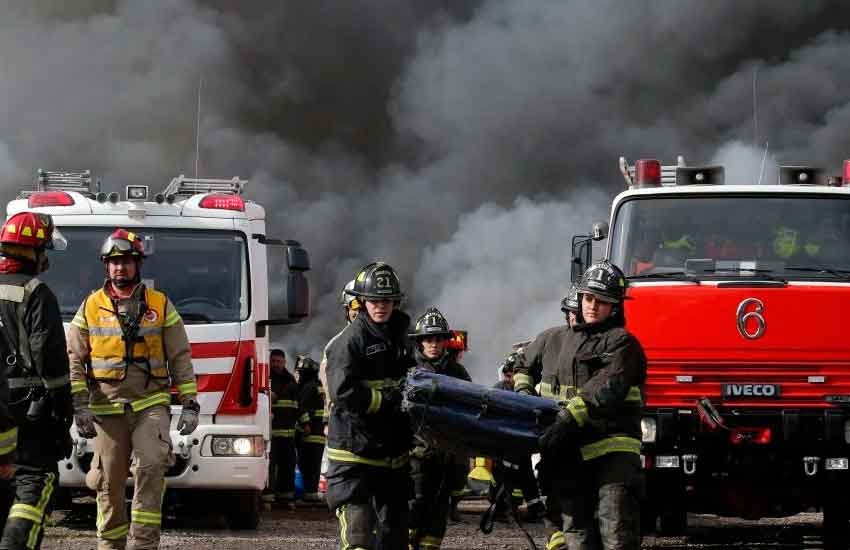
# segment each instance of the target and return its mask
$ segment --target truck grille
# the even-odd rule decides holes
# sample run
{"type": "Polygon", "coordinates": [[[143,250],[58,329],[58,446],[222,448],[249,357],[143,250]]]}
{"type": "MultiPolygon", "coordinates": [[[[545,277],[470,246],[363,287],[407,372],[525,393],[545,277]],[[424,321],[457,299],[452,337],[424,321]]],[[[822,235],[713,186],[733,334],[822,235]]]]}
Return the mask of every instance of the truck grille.
{"type": "Polygon", "coordinates": [[[775,408],[779,405],[783,408],[823,408],[833,406],[826,401],[826,396],[839,395],[850,396],[850,364],[833,362],[804,365],[798,364],[717,364],[709,365],[667,361],[651,363],[645,387],[646,407],[692,407],[696,399],[703,397],[732,406],[752,408],[775,408]],[[721,394],[722,384],[778,384],[781,388],[780,398],[744,397],[723,401],[721,394]]]}

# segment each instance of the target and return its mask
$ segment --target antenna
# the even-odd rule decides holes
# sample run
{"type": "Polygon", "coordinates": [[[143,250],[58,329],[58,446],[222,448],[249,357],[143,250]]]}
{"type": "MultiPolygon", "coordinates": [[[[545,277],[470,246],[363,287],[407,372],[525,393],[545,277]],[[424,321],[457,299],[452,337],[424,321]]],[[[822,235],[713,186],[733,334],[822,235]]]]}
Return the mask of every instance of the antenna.
{"type": "Polygon", "coordinates": [[[199,143],[200,125],[201,101],[202,77],[199,77],[198,91],[197,104],[196,127],[196,144],[195,167],[194,173],[196,179],[198,178],[199,168],[199,143]]]}
{"type": "Polygon", "coordinates": [[[766,157],[768,153],[769,147],[769,143],[770,142],[766,141],[761,166],[759,178],[758,182],[759,186],[762,182],[762,180],[764,172],[766,157]]]}
{"type": "Polygon", "coordinates": [[[752,90],[753,108],[753,144],[756,145],[759,143],[758,118],[757,99],[757,84],[758,66],[756,65],[753,72],[752,90]]]}

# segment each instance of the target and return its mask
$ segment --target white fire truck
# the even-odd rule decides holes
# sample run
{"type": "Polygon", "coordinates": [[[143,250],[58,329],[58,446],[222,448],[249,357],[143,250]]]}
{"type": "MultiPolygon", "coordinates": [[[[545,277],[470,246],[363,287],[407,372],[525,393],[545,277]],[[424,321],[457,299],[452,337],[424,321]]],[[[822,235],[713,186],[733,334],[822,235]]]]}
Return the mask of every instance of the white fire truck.
{"type": "MultiPolygon", "coordinates": [[[[66,327],[85,297],[104,282],[104,269],[97,258],[103,239],[117,227],[124,227],[142,235],[149,255],[141,272],[144,284],[165,291],[182,315],[190,340],[199,393],[200,423],[196,432],[184,437],[174,429],[181,410],[174,396],[171,433],[175,462],[167,473],[167,487],[177,503],[191,500],[214,505],[225,513],[230,527],[252,529],[258,524],[261,508],[259,494],[267,484],[270,442],[269,345],[268,326],[296,323],[309,314],[309,288],[304,272],[310,269],[308,254],[298,242],[273,239],[266,235],[264,207],[242,198],[247,182],[236,177],[230,180],[175,178],[162,192],[150,197],[148,186],[127,186],[124,201],[115,193],[101,192],[99,182],[93,187],[90,172],[39,172],[35,190],[25,191],[7,205],[7,216],[27,209],[50,214],[69,242],[68,250],[50,254],[51,269],[41,277],[57,295],[66,327]]],[[[71,489],[83,488],[93,451],[93,442],[79,436],[72,426],[73,455],[59,464],[61,486],[71,489]]]]}

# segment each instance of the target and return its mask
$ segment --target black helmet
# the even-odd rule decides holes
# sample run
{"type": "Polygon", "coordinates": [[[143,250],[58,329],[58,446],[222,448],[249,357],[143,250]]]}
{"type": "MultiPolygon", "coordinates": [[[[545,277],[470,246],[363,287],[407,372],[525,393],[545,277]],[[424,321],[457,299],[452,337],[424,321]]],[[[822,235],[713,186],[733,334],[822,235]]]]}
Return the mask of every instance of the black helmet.
{"type": "Polygon", "coordinates": [[[441,336],[447,338],[451,338],[453,334],[446,319],[437,308],[431,307],[422,315],[417,320],[415,324],[415,332],[408,334],[412,338],[423,338],[435,336],[441,336]]]}
{"type": "Polygon", "coordinates": [[[578,312],[579,308],[578,288],[574,283],[570,289],[567,295],[562,299],[561,304],[561,311],[565,313],[570,312],[578,312]]]}
{"type": "Polygon", "coordinates": [[[385,299],[399,301],[405,296],[401,291],[399,279],[391,265],[381,262],[374,262],[362,268],[354,280],[354,284],[351,290],[346,289],[346,293],[365,300],[372,299],[385,299]]]}
{"type": "Polygon", "coordinates": [[[296,361],[294,369],[297,371],[314,371],[318,372],[320,366],[312,358],[307,355],[298,355],[296,361]]]}
{"type": "Polygon", "coordinates": [[[625,294],[626,286],[626,279],[623,273],[618,267],[606,260],[604,260],[590,266],[585,272],[582,277],[577,288],[577,293],[582,294],[589,293],[602,300],[614,303],[619,303],[626,298],[625,294]]]}
{"type": "Polygon", "coordinates": [[[500,375],[507,373],[514,373],[518,365],[519,361],[519,351],[514,351],[506,355],[502,363],[499,368],[500,375]]]}

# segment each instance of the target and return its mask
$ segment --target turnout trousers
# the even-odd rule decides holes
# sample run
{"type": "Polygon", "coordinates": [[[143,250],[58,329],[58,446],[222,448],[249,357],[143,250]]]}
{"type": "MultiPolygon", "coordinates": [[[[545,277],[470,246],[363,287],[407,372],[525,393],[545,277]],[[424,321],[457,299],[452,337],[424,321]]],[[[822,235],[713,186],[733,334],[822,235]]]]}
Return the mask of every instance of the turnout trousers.
{"type": "Polygon", "coordinates": [[[56,457],[57,442],[56,429],[51,418],[32,421],[25,419],[25,409],[14,415],[18,421],[18,430],[17,457],[15,461],[15,474],[13,480],[1,482],[6,491],[2,499],[5,508],[2,512],[8,512],[8,517],[4,514],[5,524],[0,545],[2,550],[36,549],[41,547],[44,524],[49,516],[53,494],[58,485],[58,471],[56,457]]]}
{"type": "Polygon", "coordinates": [[[294,482],[296,459],[296,450],[294,436],[273,436],[271,444],[272,489],[277,501],[294,500],[294,482]]]}
{"type": "Polygon", "coordinates": [[[123,414],[99,416],[98,434],[95,440],[95,449],[91,467],[86,479],[88,487],[97,491],[97,533],[99,550],[112,550],[128,548],[136,550],[159,549],[162,502],[165,490],[165,473],[171,462],[170,412],[167,406],[157,405],[135,413],[128,406],[123,414]],[[129,472],[133,473],[134,487],[130,522],[126,516],[125,489],[129,472]]]}
{"type": "Polygon", "coordinates": [[[641,541],[640,516],[640,502],[642,498],[644,485],[639,456],[633,453],[613,452],[583,463],[578,456],[567,464],[564,479],[559,483],[560,499],[563,517],[563,529],[566,548],[570,550],[639,550],[641,541]]]}
{"type": "Polygon", "coordinates": [[[413,498],[410,502],[409,542],[415,550],[436,550],[440,548],[446,530],[452,494],[465,486],[467,466],[455,463],[453,456],[438,451],[427,455],[411,457],[411,474],[413,482],[413,498]]]}
{"type": "Polygon", "coordinates": [[[411,492],[409,466],[406,462],[398,467],[382,467],[356,463],[335,462],[331,459],[327,475],[328,486],[326,497],[329,508],[334,511],[339,521],[340,543],[341,550],[408,550],[408,502],[411,492]]]}
{"type": "Polygon", "coordinates": [[[319,498],[318,487],[321,471],[321,467],[322,459],[325,447],[325,443],[318,443],[302,440],[298,448],[298,466],[302,476],[304,487],[304,496],[305,500],[316,500],[319,498]]]}

